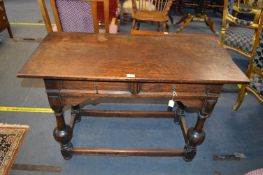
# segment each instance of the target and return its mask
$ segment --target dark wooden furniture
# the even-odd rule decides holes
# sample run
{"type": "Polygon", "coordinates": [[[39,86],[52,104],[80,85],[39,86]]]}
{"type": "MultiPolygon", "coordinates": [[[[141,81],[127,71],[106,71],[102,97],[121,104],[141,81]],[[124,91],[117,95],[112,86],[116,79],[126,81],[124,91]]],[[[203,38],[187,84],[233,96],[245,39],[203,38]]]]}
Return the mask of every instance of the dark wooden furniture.
{"type": "Polygon", "coordinates": [[[146,0],[132,0],[132,19],[133,17],[132,25],[132,29],[139,29],[140,25],[140,21],[146,21],[157,22],[158,24],[158,31],[160,31],[160,24],[162,24],[162,30],[163,32],[167,30],[168,16],[168,12],[173,2],[173,0],[154,0],[150,1],[146,0]]]}
{"type": "Polygon", "coordinates": [[[4,2],[3,0],[0,0],[0,32],[6,29],[7,29],[9,34],[10,38],[13,38],[13,35],[11,29],[6,13],[5,9],[4,2]]]}
{"type": "Polygon", "coordinates": [[[61,143],[61,152],[65,159],[71,158],[72,154],[91,155],[140,156],[184,156],[185,160],[192,160],[196,153],[196,148],[205,140],[205,133],[203,129],[206,120],[212,112],[224,83],[247,83],[248,79],[231,60],[231,58],[214,37],[206,35],[174,35],[152,36],[113,35],[74,33],[50,33],[19,72],[17,76],[21,78],[39,78],[44,79],[49,102],[56,115],[57,126],[54,130],[54,138],[61,143]],[[165,117],[172,117],[180,124],[185,141],[185,147],[180,149],[173,148],[167,149],[159,149],[155,148],[147,149],[138,149],[84,148],[73,147],[71,143],[73,128],[76,121],[80,121],[80,116],[91,116],[140,117],[153,117],[158,118],[165,117]],[[153,112],[139,111],[113,111],[85,110],[81,106],[88,103],[95,104],[100,102],[107,103],[156,103],[167,104],[173,97],[178,107],[175,111],[157,111],[153,112]],[[199,113],[195,126],[187,128],[185,118],[185,111],[192,109],[199,113]],[[72,119],[69,125],[65,123],[63,111],[66,106],[72,106],[72,119]]]}
{"type": "MultiPolygon", "coordinates": [[[[198,0],[177,0],[175,4],[176,4],[176,7],[180,13],[181,11],[182,13],[181,9],[184,8],[184,9],[187,8],[191,8],[195,9],[200,7],[199,4],[198,0]]],[[[224,2],[222,1],[224,0],[204,0],[203,3],[203,8],[206,9],[213,9],[215,11],[221,9],[221,13],[222,11],[224,2]]]]}
{"type": "Polygon", "coordinates": [[[179,0],[178,5],[185,8],[193,8],[195,9],[195,13],[194,14],[190,13],[187,14],[182,16],[175,24],[176,25],[178,25],[183,22],[183,25],[176,31],[179,32],[180,32],[186,28],[191,22],[196,21],[202,21],[206,23],[206,24],[214,34],[216,31],[214,28],[212,19],[206,14],[205,10],[211,8],[215,9],[216,8],[223,8],[223,5],[221,4],[217,4],[219,3],[215,1],[199,0],[179,0]]]}

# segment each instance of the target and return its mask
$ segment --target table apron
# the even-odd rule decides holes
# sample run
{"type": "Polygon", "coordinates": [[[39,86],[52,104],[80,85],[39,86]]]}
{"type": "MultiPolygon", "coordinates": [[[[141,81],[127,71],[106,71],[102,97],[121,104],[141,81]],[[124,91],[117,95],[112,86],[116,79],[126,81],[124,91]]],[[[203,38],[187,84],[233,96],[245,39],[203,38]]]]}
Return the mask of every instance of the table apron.
{"type": "Polygon", "coordinates": [[[60,102],[63,106],[74,106],[80,104],[87,104],[110,103],[135,103],[158,104],[168,104],[168,101],[172,99],[183,102],[187,107],[200,109],[202,105],[205,98],[212,99],[216,100],[219,96],[222,85],[192,84],[163,83],[153,83],[131,82],[107,82],[85,81],[61,80],[45,80],[46,89],[49,99],[55,98],[59,98],[60,102]],[[176,95],[173,96],[173,91],[175,87],[176,95]]]}

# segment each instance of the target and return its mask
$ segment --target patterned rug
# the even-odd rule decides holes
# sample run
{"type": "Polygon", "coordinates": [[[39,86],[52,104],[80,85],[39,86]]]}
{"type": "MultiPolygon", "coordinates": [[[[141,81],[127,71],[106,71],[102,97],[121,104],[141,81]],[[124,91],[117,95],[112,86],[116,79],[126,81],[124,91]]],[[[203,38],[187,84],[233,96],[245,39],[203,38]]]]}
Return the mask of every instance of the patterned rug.
{"type": "Polygon", "coordinates": [[[244,175],[263,175],[263,168],[259,168],[261,169],[257,169],[247,173],[244,175]]]}
{"type": "Polygon", "coordinates": [[[29,128],[29,126],[23,125],[15,125],[1,124],[0,122],[0,175],[8,175],[11,168],[15,160],[17,154],[21,146],[27,132],[28,132],[29,128]]]}

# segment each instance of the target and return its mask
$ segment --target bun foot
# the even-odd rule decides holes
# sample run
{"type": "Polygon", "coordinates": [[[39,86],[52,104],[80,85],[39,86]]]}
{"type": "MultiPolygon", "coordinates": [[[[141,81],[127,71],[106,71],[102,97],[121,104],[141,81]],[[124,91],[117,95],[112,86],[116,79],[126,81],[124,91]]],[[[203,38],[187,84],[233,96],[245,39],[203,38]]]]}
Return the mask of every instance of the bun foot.
{"type": "Polygon", "coordinates": [[[187,144],[184,148],[185,151],[183,159],[187,162],[188,162],[192,161],[196,154],[196,147],[188,145],[187,144]]]}
{"type": "Polygon", "coordinates": [[[67,160],[71,159],[73,155],[72,148],[73,150],[73,146],[71,142],[68,143],[63,145],[61,145],[61,153],[64,159],[67,160]]]}

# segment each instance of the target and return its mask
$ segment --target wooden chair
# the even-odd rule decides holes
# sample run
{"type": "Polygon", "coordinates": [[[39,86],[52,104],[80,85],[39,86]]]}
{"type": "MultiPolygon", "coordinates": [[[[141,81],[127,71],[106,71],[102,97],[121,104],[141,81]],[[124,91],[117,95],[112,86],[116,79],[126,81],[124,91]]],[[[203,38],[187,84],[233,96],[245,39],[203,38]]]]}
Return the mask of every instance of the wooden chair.
{"type": "MultiPolygon", "coordinates": [[[[173,2],[173,0],[132,0],[132,16],[133,20],[132,25],[132,29],[139,29],[139,22],[142,21],[149,21],[156,22],[159,24],[157,25],[162,24],[162,30],[165,31],[167,30],[168,14],[168,12],[173,2]],[[136,28],[136,23],[138,24],[136,28]]],[[[158,29],[159,31],[159,26],[158,29]]]]}
{"type": "Polygon", "coordinates": [[[11,29],[10,24],[7,17],[5,8],[4,3],[4,1],[2,0],[0,0],[0,32],[6,29],[7,29],[9,34],[10,38],[13,38],[12,30],[11,29]]]}
{"type": "Polygon", "coordinates": [[[233,111],[236,111],[240,106],[244,98],[247,91],[251,92],[256,95],[261,102],[263,102],[263,80],[262,76],[263,64],[263,43],[262,34],[263,14],[262,9],[257,9],[249,7],[239,1],[236,3],[233,1],[224,0],[224,6],[221,37],[221,42],[224,46],[241,54],[245,56],[249,59],[249,64],[247,70],[247,75],[250,80],[250,85],[243,85],[238,95],[237,101],[233,107],[233,111]]]}
{"type": "Polygon", "coordinates": [[[131,35],[147,36],[155,36],[168,35],[168,32],[163,32],[153,31],[149,31],[143,30],[145,31],[139,30],[133,30],[133,28],[130,32],[131,35]]]}
{"type": "MultiPolygon", "coordinates": [[[[104,27],[106,32],[109,33],[109,0],[50,0],[50,2],[54,17],[56,26],[58,32],[78,32],[99,33],[99,23],[97,10],[99,10],[97,6],[98,2],[103,2],[104,14],[104,27]]],[[[46,5],[45,0],[38,0],[41,12],[48,32],[54,32],[54,27],[52,27],[48,13],[46,5]]]]}

